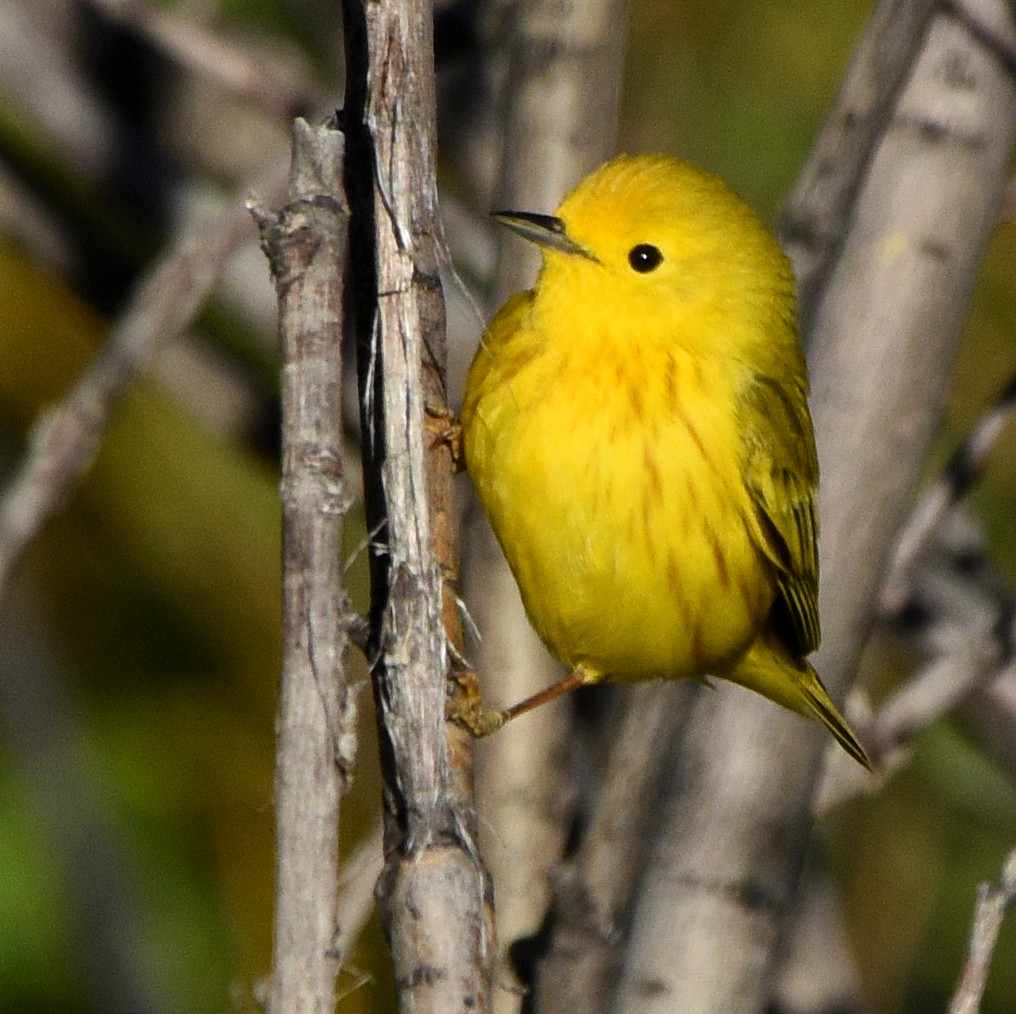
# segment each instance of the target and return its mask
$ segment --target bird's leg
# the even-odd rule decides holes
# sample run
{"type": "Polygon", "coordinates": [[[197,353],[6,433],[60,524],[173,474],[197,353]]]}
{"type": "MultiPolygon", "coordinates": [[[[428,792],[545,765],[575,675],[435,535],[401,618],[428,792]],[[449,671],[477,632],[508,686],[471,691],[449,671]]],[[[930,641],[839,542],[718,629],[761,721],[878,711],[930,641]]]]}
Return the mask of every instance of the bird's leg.
{"type": "Polygon", "coordinates": [[[580,668],[574,670],[561,680],[504,710],[488,709],[482,703],[474,675],[470,673],[459,673],[453,678],[461,690],[448,701],[447,714],[448,718],[467,728],[477,738],[487,736],[501,728],[507,722],[563,695],[588,682],[588,674],[580,668]]]}
{"type": "Polygon", "coordinates": [[[445,405],[435,405],[426,403],[424,427],[431,442],[431,447],[444,443],[448,448],[451,454],[453,468],[456,473],[464,471],[466,466],[461,423],[452,411],[445,405]]]}
{"type": "Polygon", "coordinates": [[[502,718],[501,724],[511,720],[559,697],[581,686],[588,681],[588,676],[583,669],[575,669],[562,679],[548,687],[526,698],[509,708],[498,713],[502,718]]]}

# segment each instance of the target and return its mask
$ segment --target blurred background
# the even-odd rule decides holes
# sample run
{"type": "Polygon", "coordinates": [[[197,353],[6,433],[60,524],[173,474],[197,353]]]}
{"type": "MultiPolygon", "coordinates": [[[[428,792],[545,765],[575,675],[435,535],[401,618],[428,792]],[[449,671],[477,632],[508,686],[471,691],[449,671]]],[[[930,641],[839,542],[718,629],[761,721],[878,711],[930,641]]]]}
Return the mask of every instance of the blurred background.
{"type": "MultiPolygon", "coordinates": [[[[88,476],[8,575],[0,614],[0,1009],[39,1012],[255,1010],[271,952],[273,726],[279,655],[278,412],[273,290],[252,222],[191,330],[164,346],[119,403],[88,476]]],[[[96,354],[141,277],[174,237],[257,194],[278,206],[293,114],[321,119],[342,101],[339,5],[312,0],[1,0],[0,5],[0,484],[13,477],[39,413],[65,395],[96,354]]],[[[854,0],[631,0],[618,149],[677,153],[718,172],[772,223],[838,87],[871,4],[854,0]]],[[[988,760],[961,724],[943,723],[917,739],[913,757],[880,793],[835,810],[820,831],[841,887],[846,920],[868,1007],[888,1013],[944,1010],[961,966],[978,881],[994,878],[1016,837],[1015,773],[988,760]]],[[[463,283],[488,312],[484,281],[494,253],[488,223],[497,105],[484,84],[511,34],[510,2],[440,2],[436,29],[445,214],[463,283]]],[[[1003,222],[988,251],[955,366],[946,418],[929,477],[1016,369],[1016,229],[1003,222]]],[[[1003,434],[974,500],[994,559],[1010,581],[1016,568],[1016,432],[1003,434]]],[[[393,1004],[384,939],[374,918],[355,945],[339,985],[342,1011],[387,1011],[393,1004]]],[[[351,853],[375,828],[379,794],[369,693],[363,693],[358,775],[343,812],[343,850],[351,853]]],[[[878,632],[865,670],[876,702],[918,661],[904,642],[878,632]]],[[[1016,994],[1016,929],[1004,928],[983,1009],[1009,1012],[1016,994]]],[[[450,297],[453,383],[458,383],[482,326],[456,291],[450,297]]],[[[355,506],[347,524],[350,594],[365,604],[362,516],[355,506]]]]}

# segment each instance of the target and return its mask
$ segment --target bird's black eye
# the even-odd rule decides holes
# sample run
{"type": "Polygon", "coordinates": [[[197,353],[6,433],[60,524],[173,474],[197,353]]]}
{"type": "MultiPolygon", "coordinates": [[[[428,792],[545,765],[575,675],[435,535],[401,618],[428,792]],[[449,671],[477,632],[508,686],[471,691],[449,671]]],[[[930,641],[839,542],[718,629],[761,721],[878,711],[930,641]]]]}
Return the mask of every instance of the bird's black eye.
{"type": "Polygon", "coordinates": [[[642,243],[635,246],[629,251],[628,261],[633,270],[640,273],[648,273],[656,269],[663,262],[663,256],[660,250],[654,245],[642,243]]]}

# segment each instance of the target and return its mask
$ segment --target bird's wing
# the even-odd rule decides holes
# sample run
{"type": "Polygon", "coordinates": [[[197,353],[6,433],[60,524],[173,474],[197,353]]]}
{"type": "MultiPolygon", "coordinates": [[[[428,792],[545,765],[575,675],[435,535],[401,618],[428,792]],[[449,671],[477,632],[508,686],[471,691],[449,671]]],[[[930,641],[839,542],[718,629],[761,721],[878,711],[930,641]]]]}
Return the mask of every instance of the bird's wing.
{"type": "Polygon", "coordinates": [[[792,644],[805,656],[819,646],[817,520],[815,493],[818,480],[818,465],[804,382],[788,387],[768,377],[757,374],[741,393],[739,426],[742,437],[742,475],[756,512],[756,535],[763,551],[775,566],[780,599],[786,611],[792,644]]]}

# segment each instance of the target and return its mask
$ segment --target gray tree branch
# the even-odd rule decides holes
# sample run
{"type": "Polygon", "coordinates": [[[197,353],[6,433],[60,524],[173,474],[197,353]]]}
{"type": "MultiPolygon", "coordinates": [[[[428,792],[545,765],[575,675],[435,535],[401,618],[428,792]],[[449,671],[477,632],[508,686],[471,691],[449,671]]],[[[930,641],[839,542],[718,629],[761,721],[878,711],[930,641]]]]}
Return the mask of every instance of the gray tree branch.
{"type": "Polygon", "coordinates": [[[346,182],[354,219],[351,256],[368,529],[378,532],[371,543],[371,659],[385,787],[385,864],[377,892],[391,951],[402,1011],[488,1010],[494,946],[487,875],[477,849],[477,821],[472,796],[471,743],[464,731],[444,721],[446,680],[460,644],[452,582],[455,568],[449,450],[426,437],[424,409],[443,405],[445,357],[444,310],[438,271],[439,230],[435,173],[436,138],[431,4],[423,0],[346,1],[347,90],[343,121],[347,136],[346,182]]]}
{"type": "Polygon", "coordinates": [[[342,357],[344,274],[347,256],[349,214],[342,189],[343,135],[332,127],[312,129],[301,119],[294,123],[289,202],[276,215],[254,206],[278,294],[282,365],[283,639],[275,782],[276,828],[276,898],[273,966],[268,1003],[269,1014],[332,1012],[340,960],[337,943],[339,804],[349,784],[356,746],[356,698],[345,677],[350,610],[343,583],[341,555],[343,518],[350,504],[342,469],[342,357]]]}

